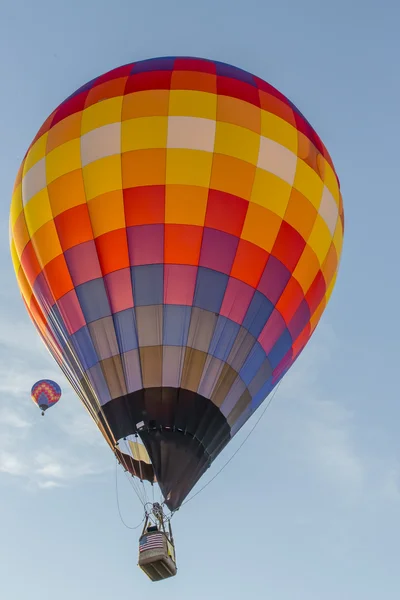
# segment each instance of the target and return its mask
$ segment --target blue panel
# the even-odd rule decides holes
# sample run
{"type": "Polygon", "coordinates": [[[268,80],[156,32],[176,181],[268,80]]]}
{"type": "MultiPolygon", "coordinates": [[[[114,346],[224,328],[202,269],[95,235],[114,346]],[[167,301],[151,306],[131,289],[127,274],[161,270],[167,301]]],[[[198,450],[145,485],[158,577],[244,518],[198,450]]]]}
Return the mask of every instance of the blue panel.
{"type": "Polygon", "coordinates": [[[272,368],[275,369],[279,364],[286,354],[290,349],[292,345],[292,339],[287,328],[285,330],[270,352],[268,357],[270,361],[272,368]]]}
{"type": "Polygon", "coordinates": [[[136,63],[134,65],[131,72],[132,74],[145,72],[152,71],[157,71],[163,70],[168,71],[172,70],[174,66],[175,58],[173,57],[168,57],[164,58],[155,58],[143,60],[136,63]]]}
{"type": "Polygon", "coordinates": [[[163,338],[163,345],[184,347],[187,343],[190,322],[191,312],[191,306],[171,305],[164,305],[163,338]]]}
{"type": "Polygon", "coordinates": [[[240,325],[227,318],[220,315],[210,344],[209,353],[221,360],[226,361],[240,329],[240,325]]]}
{"type": "Polygon", "coordinates": [[[243,365],[239,373],[241,378],[247,386],[248,386],[255,376],[266,358],[266,354],[264,350],[257,341],[253,347],[243,365]]]}
{"type": "Polygon", "coordinates": [[[110,393],[102,370],[100,364],[96,364],[88,370],[86,373],[94,388],[101,405],[106,403],[111,400],[110,393]]]}
{"type": "Polygon", "coordinates": [[[253,75],[245,71],[234,66],[230,65],[226,63],[215,61],[217,75],[222,76],[233,78],[240,81],[245,82],[251,85],[256,86],[255,82],[253,78],[253,75]]]}
{"type": "Polygon", "coordinates": [[[66,347],[65,346],[71,336],[65,326],[64,321],[60,313],[59,309],[57,305],[53,305],[50,310],[48,316],[48,322],[51,329],[55,336],[55,337],[62,347],[66,347]]]}
{"type": "Polygon", "coordinates": [[[254,412],[267,397],[276,385],[276,382],[273,381],[272,375],[256,395],[253,397],[251,405],[254,412]]]}
{"type": "Polygon", "coordinates": [[[142,306],[159,305],[163,304],[163,290],[164,266],[161,264],[138,266],[131,268],[132,279],[134,299],[135,306],[142,306]]]}
{"type": "Polygon", "coordinates": [[[81,363],[85,371],[95,365],[99,360],[94,346],[87,326],[85,326],[76,332],[71,336],[71,342],[74,349],[77,355],[78,359],[81,363]]]}
{"type": "Polygon", "coordinates": [[[256,339],[263,329],[268,319],[273,312],[274,306],[271,301],[266,298],[263,294],[258,291],[256,291],[250,304],[243,322],[243,327],[247,329],[256,339]]]}
{"type": "Polygon", "coordinates": [[[229,276],[204,267],[199,267],[197,277],[195,293],[193,305],[202,309],[217,313],[219,313],[227,285],[229,276]]]}
{"type": "Polygon", "coordinates": [[[81,308],[87,323],[103,318],[107,316],[111,316],[111,312],[108,299],[105,288],[103,278],[99,278],[87,282],[78,286],[75,288],[81,308]]]}
{"type": "Polygon", "coordinates": [[[124,353],[138,348],[137,332],[136,319],[134,309],[128,309],[118,312],[113,315],[115,330],[118,343],[121,353],[124,353]]]}

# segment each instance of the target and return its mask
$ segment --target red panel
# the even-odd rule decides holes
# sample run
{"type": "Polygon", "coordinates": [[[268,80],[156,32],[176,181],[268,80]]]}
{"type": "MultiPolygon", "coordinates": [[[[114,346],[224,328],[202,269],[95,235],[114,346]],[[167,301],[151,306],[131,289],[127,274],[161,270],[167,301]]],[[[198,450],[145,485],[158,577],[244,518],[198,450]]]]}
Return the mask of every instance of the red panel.
{"type": "Polygon", "coordinates": [[[85,203],[72,208],[56,216],[54,220],[58,235],[63,251],[65,251],[74,246],[93,239],[93,233],[87,204],[85,203]]]}
{"type": "Polygon", "coordinates": [[[60,255],[47,264],[44,271],[47,281],[54,297],[57,300],[72,289],[74,288],[74,286],[68,270],[64,255],[60,255]]]}
{"type": "Polygon", "coordinates": [[[319,271],[311,286],[306,295],[306,299],[309,306],[311,314],[313,314],[319,305],[323,298],[326,292],[326,285],[324,277],[321,271],[319,271]]]}
{"type": "Polygon", "coordinates": [[[129,259],[127,238],[126,233],[126,228],[112,231],[99,236],[95,241],[97,250],[98,257],[103,275],[122,269],[129,267],[129,259]]]}
{"type": "Polygon", "coordinates": [[[210,189],[208,199],[205,222],[205,226],[223,231],[240,237],[249,204],[249,202],[239,197],[220,191],[210,189]]]}
{"type": "Polygon", "coordinates": [[[292,273],[295,267],[298,262],[306,244],[306,243],[302,236],[290,225],[287,222],[283,221],[280,228],[278,235],[272,250],[272,255],[276,257],[282,263],[286,266],[288,270],[292,273]]]}
{"type": "Polygon", "coordinates": [[[158,186],[146,186],[123,189],[126,226],[128,226],[164,223],[165,219],[165,186],[160,185],[158,186]]]}
{"type": "Polygon", "coordinates": [[[240,99],[260,107],[260,101],[258,89],[254,86],[242,81],[228,77],[222,76],[217,76],[217,88],[218,94],[224,95],[240,99]]]}
{"type": "Polygon", "coordinates": [[[150,71],[148,72],[137,73],[130,76],[126,85],[125,94],[128,94],[132,92],[156,89],[170,89],[172,72],[170,71],[150,71]]]}
{"type": "Polygon", "coordinates": [[[276,309],[278,310],[285,320],[286,324],[290,322],[297,310],[300,304],[304,298],[304,294],[302,289],[300,285],[295,278],[292,277],[289,281],[284,291],[281,296],[276,305],[276,309]]]}

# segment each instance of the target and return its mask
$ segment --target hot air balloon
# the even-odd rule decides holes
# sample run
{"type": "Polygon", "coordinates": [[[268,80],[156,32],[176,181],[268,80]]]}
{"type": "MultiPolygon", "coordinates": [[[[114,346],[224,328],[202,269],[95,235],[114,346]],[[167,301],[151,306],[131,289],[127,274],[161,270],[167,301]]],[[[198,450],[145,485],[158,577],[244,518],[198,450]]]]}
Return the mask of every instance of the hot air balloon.
{"type": "Polygon", "coordinates": [[[46,410],[51,407],[58,402],[61,396],[61,388],[55,381],[44,379],[40,380],[34,384],[31,390],[31,395],[32,399],[37,406],[42,410],[42,417],[46,410]]]}
{"type": "Polygon", "coordinates": [[[134,477],[159,484],[166,508],[177,510],[202,475],[284,376],[306,345],[318,323],[334,287],[342,248],[344,220],[340,185],[330,155],[314,129],[292,102],[266,81],[234,66],[200,58],[168,57],[135,62],[105,73],[82,86],[56,108],[44,123],[29,148],[17,176],[11,207],[11,252],[19,286],[27,310],[47,346],[120,461],[134,477]],[[146,452],[133,453],[130,443],[140,442],[146,452]]]}

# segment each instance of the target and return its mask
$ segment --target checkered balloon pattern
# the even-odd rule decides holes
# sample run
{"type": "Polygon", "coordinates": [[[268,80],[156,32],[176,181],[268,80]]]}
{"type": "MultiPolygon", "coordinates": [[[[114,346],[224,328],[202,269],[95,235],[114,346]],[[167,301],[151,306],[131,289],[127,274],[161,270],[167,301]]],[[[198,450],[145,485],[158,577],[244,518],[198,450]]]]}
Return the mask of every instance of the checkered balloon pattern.
{"type": "Polygon", "coordinates": [[[169,388],[188,390],[212,403],[233,436],[264,400],[303,350],[319,321],[334,287],[342,248],[344,219],[340,185],[329,153],[310,124],[292,102],[261,78],[222,62],[193,58],[153,58],[123,66],[90,81],[65,100],[45,121],[28,150],[16,178],[10,213],[11,251],[17,279],[25,305],[44,342],[97,422],[103,414],[103,433],[113,445],[120,432],[105,407],[140,390],[169,388]]]}
{"type": "Polygon", "coordinates": [[[31,390],[31,395],[33,402],[43,409],[46,409],[52,406],[58,402],[61,396],[61,389],[59,385],[55,382],[51,380],[41,380],[34,384],[31,390]]]}

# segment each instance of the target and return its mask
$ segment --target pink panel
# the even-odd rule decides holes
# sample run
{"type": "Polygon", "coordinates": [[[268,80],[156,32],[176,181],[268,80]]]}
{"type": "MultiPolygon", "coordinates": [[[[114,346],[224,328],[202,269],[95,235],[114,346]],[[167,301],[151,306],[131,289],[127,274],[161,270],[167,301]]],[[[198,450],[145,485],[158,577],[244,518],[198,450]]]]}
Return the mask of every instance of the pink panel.
{"type": "Polygon", "coordinates": [[[230,278],[226,290],[221,309],[220,314],[230,319],[239,324],[242,324],[252,298],[254,294],[254,288],[245,283],[233,278],[230,278]]]}
{"type": "Polygon", "coordinates": [[[73,334],[86,324],[84,316],[80,306],[78,298],[75,290],[72,290],[58,300],[57,305],[69,334],[73,334]]]}
{"type": "Polygon", "coordinates": [[[112,313],[114,314],[134,306],[130,268],[126,268],[111,273],[104,277],[105,285],[109,300],[112,313]]]}
{"type": "Polygon", "coordinates": [[[164,304],[192,305],[195,288],[197,272],[197,267],[186,265],[168,265],[170,264],[164,266],[164,304]]]}
{"type": "Polygon", "coordinates": [[[101,270],[94,241],[90,239],[90,241],[79,244],[64,252],[65,259],[74,285],[75,287],[88,281],[102,277],[101,270]]]}

